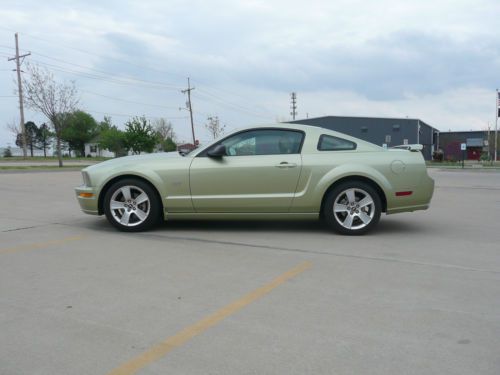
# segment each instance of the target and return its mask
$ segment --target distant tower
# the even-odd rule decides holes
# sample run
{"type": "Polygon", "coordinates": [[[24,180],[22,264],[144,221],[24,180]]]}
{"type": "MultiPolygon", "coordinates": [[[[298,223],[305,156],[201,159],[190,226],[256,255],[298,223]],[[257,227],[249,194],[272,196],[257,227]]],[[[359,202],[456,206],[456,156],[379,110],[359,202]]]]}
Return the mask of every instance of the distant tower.
{"type": "Polygon", "coordinates": [[[290,96],[291,96],[291,110],[290,114],[292,115],[292,119],[295,120],[297,114],[297,97],[295,92],[292,92],[290,96]]]}

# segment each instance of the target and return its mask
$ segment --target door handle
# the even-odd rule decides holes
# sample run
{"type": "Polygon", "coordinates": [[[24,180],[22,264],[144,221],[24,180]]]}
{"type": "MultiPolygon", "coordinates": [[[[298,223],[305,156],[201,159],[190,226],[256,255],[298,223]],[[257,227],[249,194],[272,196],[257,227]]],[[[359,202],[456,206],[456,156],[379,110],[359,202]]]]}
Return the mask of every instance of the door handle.
{"type": "Polygon", "coordinates": [[[293,168],[297,167],[297,164],[295,163],[289,163],[284,161],[274,167],[285,169],[283,168],[293,168]]]}

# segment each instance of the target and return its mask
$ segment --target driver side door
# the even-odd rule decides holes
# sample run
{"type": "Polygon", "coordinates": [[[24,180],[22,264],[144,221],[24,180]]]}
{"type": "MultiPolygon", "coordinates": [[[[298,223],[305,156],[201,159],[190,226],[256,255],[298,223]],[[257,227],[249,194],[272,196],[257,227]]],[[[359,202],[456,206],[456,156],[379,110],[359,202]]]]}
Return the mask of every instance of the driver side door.
{"type": "Polygon", "coordinates": [[[226,150],[226,155],[219,157],[208,157],[208,151],[194,158],[190,168],[190,186],[193,205],[196,212],[211,213],[226,213],[230,212],[249,213],[277,213],[288,212],[291,206],[300,175],[302,163],[300,152],[304,137],[304,133],[300,131],[270,128],[249,130],[232,135],[212,147],[222,144],[226,150]]]}

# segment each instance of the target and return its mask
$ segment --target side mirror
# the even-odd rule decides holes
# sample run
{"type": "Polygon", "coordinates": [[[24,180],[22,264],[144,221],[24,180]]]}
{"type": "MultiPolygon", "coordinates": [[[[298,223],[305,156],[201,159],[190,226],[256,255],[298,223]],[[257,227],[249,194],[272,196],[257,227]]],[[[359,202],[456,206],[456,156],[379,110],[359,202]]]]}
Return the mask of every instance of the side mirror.
{"type": "Polygon", "coordinates": [[[207,152],[208,157],[221,158],[224,156],[227,156],[226,149],[226,148],[224,145],[220,144],[218,144],[207,152]]]}

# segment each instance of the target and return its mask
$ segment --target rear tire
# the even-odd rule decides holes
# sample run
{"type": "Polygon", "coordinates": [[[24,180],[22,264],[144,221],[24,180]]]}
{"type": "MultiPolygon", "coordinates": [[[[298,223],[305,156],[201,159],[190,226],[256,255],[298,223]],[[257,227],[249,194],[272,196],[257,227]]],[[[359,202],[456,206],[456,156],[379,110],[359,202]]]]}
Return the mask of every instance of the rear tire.
{"type": "Polygon", "coordinates": [[[359,181],[347,181],[336,186],[328,192],[323,207],[322,214],[325,221],[333,230],[341,234],[348,235],[361,235],[366,233],[373,229],[379,221],[382,208],[381,200],[376,190],[366,183],[359,181]]]}
{"type": "Polygon", "coordinates": [[[128,178],[119,181],[112,185],[107,191],[104,198],[104,212],[109,222],[119,230],[127,232],[135,232],[147,230],[158,222],[161,214],[161,204],[155,190],[147,183],[138,179],[128,178]]]}

